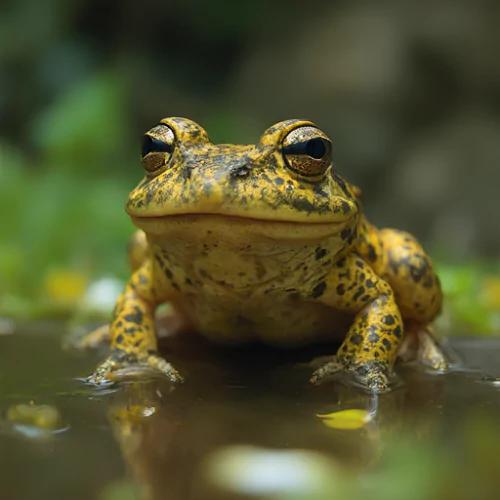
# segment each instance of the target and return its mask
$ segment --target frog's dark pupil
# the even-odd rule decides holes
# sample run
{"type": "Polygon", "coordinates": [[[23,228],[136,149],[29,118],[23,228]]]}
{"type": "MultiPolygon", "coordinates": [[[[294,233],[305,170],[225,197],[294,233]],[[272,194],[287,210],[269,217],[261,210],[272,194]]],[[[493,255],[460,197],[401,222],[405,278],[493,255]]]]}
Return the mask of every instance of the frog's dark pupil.
{"type": "Polygon", "coordinates": [[[323,140],[319,138],[314,139],[310,139],[306,144],[306,154],[311,157],[317,159],[322,159],[326,152],[326,147],[323,140]]]}
{"type": "Polygon", "coordinates": [[[148,135],[145,135],[142,142],[142,155],[143,159],[147,154],[154,152],[164,152],[171,153],[173,150],[173,145],[166,143],[148,135]]]}

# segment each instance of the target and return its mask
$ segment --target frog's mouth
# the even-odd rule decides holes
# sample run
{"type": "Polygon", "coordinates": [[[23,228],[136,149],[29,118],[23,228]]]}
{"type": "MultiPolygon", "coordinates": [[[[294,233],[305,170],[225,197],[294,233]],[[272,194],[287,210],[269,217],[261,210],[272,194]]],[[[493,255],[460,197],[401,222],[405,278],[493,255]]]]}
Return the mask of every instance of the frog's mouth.
{"type": "Polygon", "coordinates": [[[133,224],[151,236],[155,235],[159,236],[176,233],[183,233],[199,239],[208,234],[216,234],[225,235],[231,238],[238,238],[238,236],[253,235],[278,240],[318,240],[336,236],[347,239],[350,235],[357,218],[352,216],[341,221],[317,222],[287,221],[252,218],[244,216],[203,213],[182,214],[161,216],[130,216],[133,224]]]}

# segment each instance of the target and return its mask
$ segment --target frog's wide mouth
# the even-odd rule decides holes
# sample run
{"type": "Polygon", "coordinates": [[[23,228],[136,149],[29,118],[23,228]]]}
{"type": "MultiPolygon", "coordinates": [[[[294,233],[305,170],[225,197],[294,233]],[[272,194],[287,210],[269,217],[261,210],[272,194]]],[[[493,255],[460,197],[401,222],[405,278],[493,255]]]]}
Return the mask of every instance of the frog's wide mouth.
{"type": "Polygon", "coordinates": [[[151,235],[161,235],[180,230],[193,230],[195,235],[198,230],[200,237],[205,232],[222,232],[241,231],[280,240],[287,239],[311,239],[324,238],[341,234],[345,230],[352,226],[354,213],[342,220],[336,221],[322,221],[314,220],[309,222],[286,220],[276,220],[236,215],[229,215],[213,213],[189,213],[183,214],[152,216],[137,216],[131,215],[131,219],[134,225],[151,235]]]}

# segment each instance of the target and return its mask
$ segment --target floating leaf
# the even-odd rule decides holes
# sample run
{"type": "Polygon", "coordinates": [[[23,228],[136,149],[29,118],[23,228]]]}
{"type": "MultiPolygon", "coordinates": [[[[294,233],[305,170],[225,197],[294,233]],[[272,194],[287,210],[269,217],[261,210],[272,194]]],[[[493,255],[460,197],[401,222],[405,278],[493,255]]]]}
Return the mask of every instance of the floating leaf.
{"type": "Polygon", "coordinates": [[[351,430],[360,429],[372,420],[375,414],[366,410],[356,409],[348,409],[334,412],[329,414],[321,415],[315,415],[320,418],[327,427],[344,430],[351,430]]]}

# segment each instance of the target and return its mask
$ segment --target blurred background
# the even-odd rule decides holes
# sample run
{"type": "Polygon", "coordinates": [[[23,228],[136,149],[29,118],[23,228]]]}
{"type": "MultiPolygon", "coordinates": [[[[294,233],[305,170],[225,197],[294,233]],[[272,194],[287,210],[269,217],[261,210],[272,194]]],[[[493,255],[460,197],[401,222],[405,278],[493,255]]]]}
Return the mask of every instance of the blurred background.
{"type": "Polygon", "coordinates": [[[500,227],[498,223],[500,170],[500,3],[495,0],[421,2],[313,1],[298,4],[288,1],[243,0],[119,2],[115,0],[3,0],[0,23],[0,318],[23,318],[107,314],[128,273],[124,248],[133,228],[123,208],[128,193],[143,176],[138,153],[142,134],[165,116],[187,116],[204,126],[214,142],[254,143],[269,125],[288,118],[310,118],[333,139],[335,164],[344,177],[362,188],[367,213],[375,224],[406,229],[418,236],[437,262],[448,300],[442,323],[450,332],[500,333],[500,227]]]}

